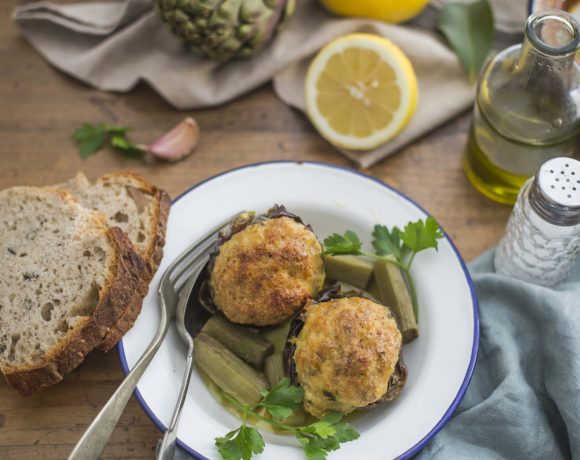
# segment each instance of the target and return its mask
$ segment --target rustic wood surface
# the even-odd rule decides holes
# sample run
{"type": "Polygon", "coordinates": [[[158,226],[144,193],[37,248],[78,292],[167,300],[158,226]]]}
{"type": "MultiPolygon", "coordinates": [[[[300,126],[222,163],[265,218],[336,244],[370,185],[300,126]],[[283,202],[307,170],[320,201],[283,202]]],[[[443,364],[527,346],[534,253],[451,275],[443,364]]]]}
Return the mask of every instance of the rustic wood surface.
{"type": "MultiPolygon", "coordinates": [[[[186,112],[196,118],[202,130],[201,142],[194,154],[178,164],[155,163],[150,166],[107,150],[81,162],[69,135],[83,121],[118,122],[135,128],[134,137],[142,141],[151,140],[182,119],[186,113],[176,111],[145,85],[141,85],[127,94],[113,94],[96,91],[51,68],[24,40],[10,21],[10,11],[20,2],[5,0],[0,5],[0,189],[16,185],[47,185],[68,179],[78,171],[84,171],[92,178],[112,170],[129,169],[136,171],[175,196],[197,182],[222,171],[252,162],[281,159],[322,161],[345,165],[350,163],[319,137],[303,115],[285,106],[275,97],[270,86],[265,86],[238,100],[219,108],[186,112]]],[[[416,200],[432,213],[451,236],[464,257],[469,260],[495,244],[503,231],[510,209],[491,202],[479,195],[466,179],[460,166],[470,115],[464,115],[366,171],[401,190],[416,200]]],[[[0,380],[0,459],[65,459],[90,422],[123,378],[116,352],[107,353],[93,352],[84,363],[61,383],[29,398],[22,398],[0,380]]],[[[155,446],[160,434],[133,398],[127,408],[102,458],[153,458],[155,446]]]]}

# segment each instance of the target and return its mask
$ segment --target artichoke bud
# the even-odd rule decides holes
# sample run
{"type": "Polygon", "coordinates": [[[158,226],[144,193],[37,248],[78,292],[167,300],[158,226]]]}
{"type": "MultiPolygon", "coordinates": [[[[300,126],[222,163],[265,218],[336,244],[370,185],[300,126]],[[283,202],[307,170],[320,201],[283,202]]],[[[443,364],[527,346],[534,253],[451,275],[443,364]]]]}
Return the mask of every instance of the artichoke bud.
{"type": "Polygon", "coordinates": [[[195,27],[200,29],[201,30],[202,30],[208,27],[208,23],[207,19],[199,17],[196,17],[192,22],[195,26],[195,27]]]}
{"type": "Polygon", "coordinates": [[[173,14],[173,21],[180,24],[184,24],[188,22],[189,18],[186,14],[179,10],[176,10],[173,14]]]}
{"type": "Polygon", "coordinates": [[[221,48],[225,51],[229,52],[233,52],[239,49],[240,45],[240,41],[236,38],[235,37],[231,37],[229,38],[223,42],[221,48]]]}
{"type": "Polygon", "coordinates": [[[214,10],[217,5],[218,7],[219,3],[223,0],[183,0],[189,3],[196,4],[209,10],[214,10]]]}
{"type": "Polygon", "coordinates": [[[224,60],[238,55],[247,56],[256,54],[270,41],[280,25],[293,14],[297,0],[153,0],[159,15],[163,21],[167,23],[173,33],[181,38],[193,52],[203,57],[218,60],[224,60]]]}
{"type": "Polygon", "coordinates": [[[194,25],[190,23],[187,23],[183,25],[183,30],[182,28],[183,33],[190,37],[194,36],[196,32],[194,25]]]}
{"type": "Polygon", "coordinates": [[[243,0],[225,0],[219,7],[214,14],[215,19],[219,18],[225,22],[230,23],[233,27],[238,22],[237,18],[238,18],[239,11],[243,0]]]}
{"type": "Polygon", "coordinates": [[[264,5],[270,9],[273,10],[279,10],[283,9],[285,5],[286,5],[288,0],[263,0],[264,5]]]}
{"type": "Polygon", "coordinates": [[[249,24],[242,24],[237,30],[237,36],[244,41],[250,38],[255,32],[255,28],[253,25],[249,24]]]}
{"type": "Polygon", "coordinates": [[[248,57],[252,56],[255,52],[256,51],[252,48],[245,46],[239,49],[238,56],[243,57],[248,57]]]}
{"type": "Polygon", "coordinates": [[[252,23],[262,20],[262,15],[269,13],[268,9],[264,8],[263,0],[245,0],[241,6],[239,16],[241,21],[248,23],[252,23]]]}

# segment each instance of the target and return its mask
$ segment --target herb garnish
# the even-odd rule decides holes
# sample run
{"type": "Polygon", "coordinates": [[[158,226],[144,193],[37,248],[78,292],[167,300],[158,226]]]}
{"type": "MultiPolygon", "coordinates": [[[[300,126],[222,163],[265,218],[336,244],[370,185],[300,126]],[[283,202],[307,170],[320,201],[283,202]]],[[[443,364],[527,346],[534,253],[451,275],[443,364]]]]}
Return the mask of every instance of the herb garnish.
{"type": "Polygon", "coordinates": [[[418,309],[416,291],[410,269],[412,263],[417,253],[429,248],[438,249],[438,239],[443,238],[443,232],[434,218],[429,216],[424,220],[420,219],[414,222],[409,222],[402,231],[396,226],[389,230],[385,225],[375,225],[372,235],[373,239],[372,244],[377,253],[370,253],[362,250],[362,244],[355,232],[348,230],[344,235],[332,234],[324,240],[325,249],[324,254],[335,255],[354,255],[372,258],[378,260],[383,260],[399,266],[407,278],[416,320],[418,321],[418,309]]]}
{"type": "Polygon", "coordinates": [[[112,147],[125,155],[133,157],[142,155],[145,153],[144,149],[130,141],[127,135],[130,128],[123,126],[117,125],[84,123],[73,132],[72,137],[76,142],[79,148],[79,153],[82,159],[85,159],[102,149],[108,141],[112,147]]]}
{"type": "Polygon", "coordinates": [[[258,403],[251,405],[242,404],[230,395],[222,391],[224,398],[241,411],[242,425],[237,429],[215,439],[215,444],[224,460],[249,460],[253,455],[263,452],[265,444],[260,432],[247,424],[248,416],[252,416],[280,429],[294,434],[303,447],[308,460],[324,460],[329,452],[338,449],[341,443],[350,441],[359,438],[359,433],[349,424],[341,421],[342,415],[336,412],[330,413],[322,419],[309,425],[296,427],[284,424],[283,420],[293,414],[303,402],[304,392],[302,388],[291,385],[289,378],[284,378],[270,390],[261,390],[262,398],[258,403]],[[259,409],[264,409],[270,415],[271,419],[259,413],[259,409]]]}

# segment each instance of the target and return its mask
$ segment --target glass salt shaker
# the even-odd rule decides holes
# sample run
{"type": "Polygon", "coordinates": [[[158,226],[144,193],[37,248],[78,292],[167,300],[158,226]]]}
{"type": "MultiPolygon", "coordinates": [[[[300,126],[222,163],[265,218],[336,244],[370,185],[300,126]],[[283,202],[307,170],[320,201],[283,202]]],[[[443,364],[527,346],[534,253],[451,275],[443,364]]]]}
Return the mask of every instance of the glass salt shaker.
{"type": "Polygon", "coordinates": [[[522,187],[507,225],[506,233],[497,247],[494,261],[496,272],[544,286],[552,286],[564,280],[568,275],[580,246],[580,161],[565,157],[557,157],[544,163],[534,177],[530,178],[522,187]]]}

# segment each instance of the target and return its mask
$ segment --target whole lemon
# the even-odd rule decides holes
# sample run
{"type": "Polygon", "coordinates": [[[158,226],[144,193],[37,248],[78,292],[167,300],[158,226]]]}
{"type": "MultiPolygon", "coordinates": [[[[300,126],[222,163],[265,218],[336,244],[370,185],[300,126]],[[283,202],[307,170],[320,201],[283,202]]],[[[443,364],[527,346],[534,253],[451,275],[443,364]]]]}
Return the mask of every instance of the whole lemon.
{"type": "Polygon", "coordinates": [[[430,0],[320,0],[323,6],[331,12],[338,15],[347,16],[366,17],[394,23],[403,22],[409,20],[419,14],[426,6],[430,0]]]}

